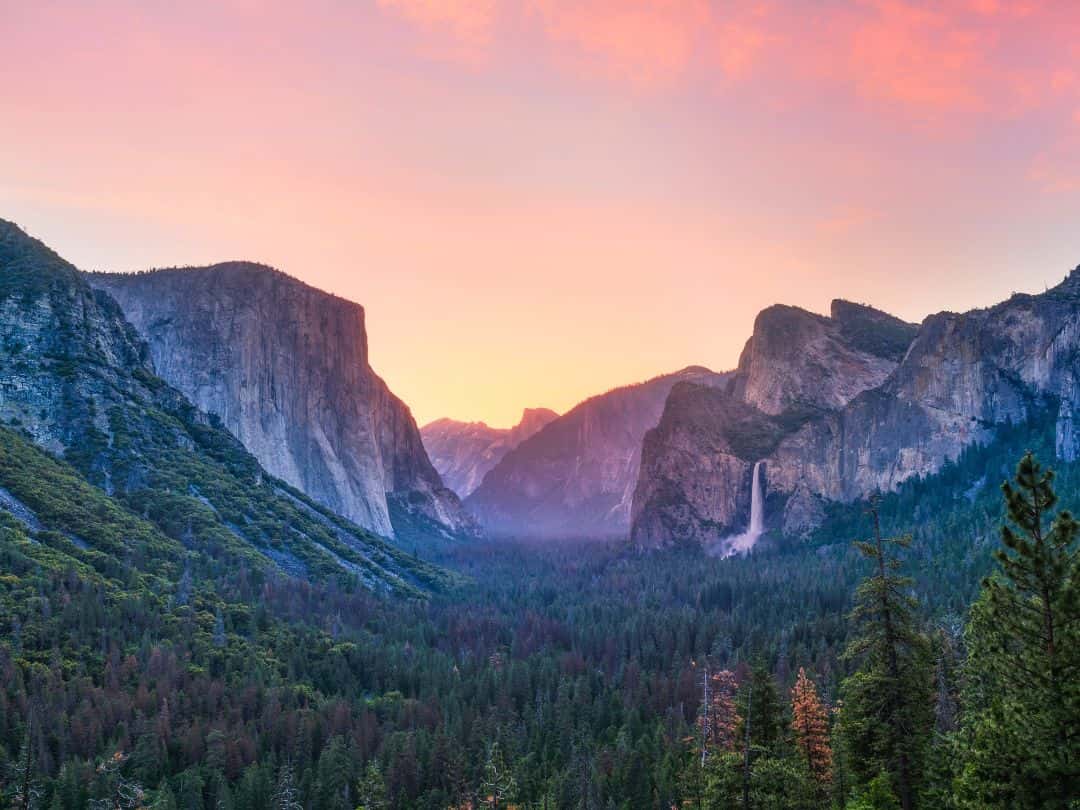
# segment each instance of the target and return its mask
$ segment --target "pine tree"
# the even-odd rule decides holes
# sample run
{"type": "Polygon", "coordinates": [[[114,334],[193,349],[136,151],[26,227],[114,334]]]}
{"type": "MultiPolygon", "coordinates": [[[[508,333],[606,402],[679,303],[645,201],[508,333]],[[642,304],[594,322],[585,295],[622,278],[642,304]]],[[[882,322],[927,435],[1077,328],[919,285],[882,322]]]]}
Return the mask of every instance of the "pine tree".
{"type": "Polygon", "coordinates": [[[340,736],[334,736],[324,748],[318,760],[316,793],[320,807],[329,810],[353,810],[355,806],[352,795],[354,772],[354,761],[344,738],[340,736]]]}
{"type": "Polygon", "coordinates": [[[889,549],[905,549],[910,546],[911,536],[883,539],[875,499],[869,509],[873,524],[873,541],[854,543],[861,553],[874,564],[874,572],[861,583],[856,592],[856,604],[851,616],[857,630],[844,655],[859,662],[858,670],[842,684],[845,706],[844,725],[849,765],[856,785],[866,785],[885,769],[889,774],[903,810],[915,808],[922,779],[925,753],[932,727],[932,676],[927,638],[916,627],[914,599],[907,593],[912,581],[899,574],[900,562],[889,549]]]}
{"type": "Polygon", "coordinates": [[[832,778],[832,752],[829,739],[828,714],[818,696],[815,684],[807,676],[804,669],[800,667],[795,685],[792,690],[792,727],[795,737],[796,745],[811,775],[820,788],[823,795],[832,778]]]}
{"type": "Polygon", "coordinates": [[[846,810],[900,810],[900,803],[892,789],[890,773],[884,770],[857,792],[853,801],[847,804],[846,810]]]}
{"type": "Polygon", "coordinates": [[[280,767],[277,782],[273,796],[271,806],[275,810],[304,810],[299,800],[299,790],[297,786],[291,762],[287,762],[280,767]]]}
{"type": "Polygon", "coordinates": [[[501,751],[497,742],[493,742],[488,750],[484,766],[484,774],[482,783],[480,787],[480,804],[484,807],[489,807],[493,810],[506,807],[516,791],[516,781],[511,771],[504,761],[501,751]]]}
{"type": "Polygon", "coordinates": [[[136,782],[125,778],[121,771],[129,757],[121,751],[117,751],[111,756],[106,758],[98,764],[95,773],[98,790],[103,796],[92,800],[88,803],[90,810],[133,810],[143,805],[147,792],[136,782]]]}
{"type": "Polygon", "coordinates": [[[17,757],[9,766],[9,783],[10,806],[22,810],[34,810],[40,806],[43,795],[43,789],[36,778],[34,758],[32,752],[32,742],[34,726],[34,716],[32,711],[29,715],[24,741],[17,757]]]}
{"type": "MultiPolygon", "coordinates": [[[[783,711],[778,690],[774,679],[767,669],[759,663],[754,666],[743,690],[738,703],[738,710],[741,716],[745,718],[749,715],[752,720],[749,731],[749,745],[756,756],[758,752],[771,754],[776,753],[782,743],[783,735],[783,711]]],[[[746,740],[745,728],[738,733],[739,739],[746,740]]]]}
{"type": "Polygon", "coordinates": [[[153,801],[150,806],[151,810],[177,810],[177,803],[175,795],[166,781],[163,779],[155,793],[153,801]]]}
{"type": "Polygon", "coordinates": [[[360,781],[358,788],[358,794],[359,802],[357,810],[383,810],[387,807],[386,794],[386,784],[377,762],[373,760],[368,762],[360,781]]]}
{"type": "Polygon", "coordinates": [[[967,797],[983,807],[1067,808],[1080,797],[1080,590],[1080,526],[1067,510],[1050,517],[1057,502],[1051,469],[1044,471],[1030,452],[1019,461],[1014,484],[1002,484],[1008,520],[1000,532],[1004,548],[996,552],[998,571],[985,581],[967,629],[969,659],[966,668],[965,705],[969,707],[963,722],[964,771],[959,781],[967,797]]]}
{"type": "Polygon", "coordinates": [[[843,700],[839,700],[832,709],[832,739],[840,742],[834,748],[833,769],[833,791],[834,803],[840,807],[844,807],[848,796],[849,770],[847,760],[847,755],[843,741],[845,737],[843,700]]]}
{"type": "Polygon", "coordinates": [[[704,703],[703,712],[699,720],[702,726],[706,750],[732,751],[736,748],[740,723],[740,719],[735,700],[735,695],[738,687],[734,674],[728,670],[710,673],[706,672],[707,688],[704,693],[707,697],[704,703]]]}

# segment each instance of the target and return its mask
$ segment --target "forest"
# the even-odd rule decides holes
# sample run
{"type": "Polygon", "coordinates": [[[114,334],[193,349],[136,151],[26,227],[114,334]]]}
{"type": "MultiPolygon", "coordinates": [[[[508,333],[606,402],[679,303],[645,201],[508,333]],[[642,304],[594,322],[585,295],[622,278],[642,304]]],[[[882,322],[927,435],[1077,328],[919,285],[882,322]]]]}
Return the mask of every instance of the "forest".
{"type": "Polygon", "coordinates": [[[1054,457],[1051,421],[1045,420],[1005,429],[991,446],[971,448],[937,474],[870,501],[834,507],[817,533],[798,541],[772,536],[749,556],[718,561],[691,547],[646,553],[616,542],[488,543],[461,546],[415,568],[458,571],[427,596],[367,590],[355,577],[309,581],[205,551],[182,558],[172,538],[186,529],[150,522],[129,504],[118,504],[13,430],[0,429],[0,494],[32,508],[37,520],[0,509],[0,752],[5,806],[19,808],[343,809],[408,808],[1076,808],[1080,719],[1080,569],[1076,523],[1068,511],[1080,489],[1080,464],[1060,464],[1054,474],[1035,459],[1054,457]]]}

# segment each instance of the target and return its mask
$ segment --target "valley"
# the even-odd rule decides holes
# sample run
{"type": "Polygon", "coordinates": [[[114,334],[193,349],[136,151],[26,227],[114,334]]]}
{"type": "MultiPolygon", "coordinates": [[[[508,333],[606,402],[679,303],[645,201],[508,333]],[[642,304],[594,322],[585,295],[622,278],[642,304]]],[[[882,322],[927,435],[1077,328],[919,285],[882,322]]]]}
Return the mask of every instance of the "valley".
{"type": "MultiPolygon", "coordinates": [[[[978,618],[1000,609],[984,577],[1020,576],[995,556],[1003,523],[1036,539],[1004,560],[1044,553],[1063,595],[1076,586],[1076,528],[1061,510],[1080,507],[1080,464],[1074,451],[1075,370],[1080,304],[1076,273],[1041,295],[1019,295],[991,309],[932,316],[917,327],[868,307],[837,300],[828,317],[785,306],[762,312],[735,371],[691,367],[590,398],[563,414],[530,408],[513,430],[440,419],[421,428],[370,366],[362,308],[261,266],[238,263],[128,275],[84,274],[13,224],[0,221],[0,624],[0,730],[11,806],[212,808],[719,807],[867,807],[877,792],[925,808],[992,788],[1026,795],[986,750],[997,712],[1024,706],[1037,725],[1017,727],[1018,746],[1073,716],[1075,647],[1061,660],[1066,679],[980,705],[980,683],[1004,684],[991,634],[978,618]],[[898,737],[876,697],[892,689],[908,730],[898,737]],[[1025,500],[1001,496],[1000,482],[1013,478],[1041,516],[1026,524],[1025,500]],[[878,635],[883,610],[897,623],[900,641],[878,635]],[[1041,479],[1033,457],[1054,467],[1054,479],[1041,479]],[[918,770],[895,766],[899,750],[918,770]]],[[[1022,777],[1060,792],[1068,760],[1022,777]]],[[[1067,618],[1074,607],[1065,595],[1044,605],[1067,618]]]]}

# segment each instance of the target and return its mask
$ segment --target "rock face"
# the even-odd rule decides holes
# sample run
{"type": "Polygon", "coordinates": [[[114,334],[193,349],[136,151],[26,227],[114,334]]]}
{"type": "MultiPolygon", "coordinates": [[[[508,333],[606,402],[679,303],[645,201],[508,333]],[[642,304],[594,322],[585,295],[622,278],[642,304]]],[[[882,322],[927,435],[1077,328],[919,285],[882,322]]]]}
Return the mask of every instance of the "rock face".
{"type": "Polygon", "coordinates": [[[374,372],[369,363],[363,309],[359,305],[322,292],[265,266],[230,262],[205,268],[168,269],[132,275],[94,274],[88,277],[94,286],[110,294],[148,344],[156,372],[201,409],[218,416],[226,428],[271,472],[332,510],[381,535],[401,540],[430,532],[447,536],[473,533],[475,527],[429,461],[410,411],[374,372]]]}
{"type": "Polygon", "coordinates": [[[539,537],[592,537],[625,536],[629,528],[632,497],[640,463],[643,435],[658,422],[668,393],[678,382],[695,382],[703,386],[722,385],[728,377],[697,366],[639,384],[620,388],[584,401],[503,456],[465,503],[491,534],[539,537]]]}
{"type": "MultiPolygon", "coordinates": [[[[823,501],[848,501],[896,487],[910,477],[932,474],[969,444],[990,440],[999,425],[1051,415],[1056,422],[1058,456],[1075,460],[1080,443],[1076,428],[1080,405],[1078,385],[1080,346],[1080,267],[1058,286],[1040,295],[1017,295],[994,307],[960,314],[942,313],[928,317],[902,352],[906,328],[860,309],[853,326],[848,304],[834,305],[832,321],[849,321],[834,329],[842,345],[804,353],[803,341],[788,345],[788,360],[775,355],[757,363],[757,330],[732,384],[722,392],[695,387],[673,390],[659,427],[646,438],[634,509],[633,537],[644,545],[710,539],[740,526],[746,516],[747,469],[754,460],[763,459],[774,513],[766,521],[788,534],[799,535],[820,521],[823,501]],[[742,449],[731,441],[740,413],[730,399],[757,410],[752,433],[762,440],[742,449]],[[697,482],[696,470],[727,466],[726,478],[716,474],[697,482]],[[877,357],[851,360],[850,352],[877,357]],[[816,390],[817,381],[825,381],[826,391],[816,390]],[[885,361],[894,366],[882,377],[885,361]]],[[[820,332],[803,328],[789,334],[822,347],[820,332]]]]}
{"type": "MultiPolygon", "coordinates": [[[[106,295],[96,293],[83,282],[74,268],[38,241],[32,239],[13,224],[0,219],[0,364],[0,418],[27,431],[36,444],[61,457],[77,447],[87,449],[86,436],[111,435],[110,413],[130,399],[157,401],[168,397],[168,392],[157,393],[147,382],[153,375],[147,348],[125,320],[118,306],[106,295]]],[[[100,476],[96,482],[110,488],[114,468],[103,451],[88,459],[92,470],[100,476]]],[[[177,394],[175,403],[159,402],[162,408],[181,402],[177,394]]]]}
{"type": "Polygon", "coordinates": [[[753,335],[748,341],[741,357],[733,391],[738,398],[767,414],[776,415],[802,409],[822,410],[840,408],[860,392],[880,385],[895,367],[914,335],[914,327],[868,307],[839,300],[833,302],[829,318],[794,307],[777,305],[760,312],[755,322],[753,335]]]}
{"type": "Polygon", "coordinates": [[[782,482],[801,495],[788,501],[794,506],[787,529],[812,524],[819,507],[814,495],[802,492],[797,473],[775,481],[780,469],[775,457],[791,435],[841,409],[863,392],[879,388],[894,370],[915,335],[916,327],[872,308],[844,301],[833,301],[829,318],[789,306],[773,306],[760,313],[731,380],[724,386],[681,385],[673,388],[658,426],[645,436],[642,463],[633,501],[632,536],[636,543],[649,546],[692,541],[712,546],[744,526],[749,517],[751,472],[755,461],[764,460],[762,481],[767,492],[776,491],[782,482]]]}
{"type": "Polygon", "coordinates": [[[421,428],[421,437],[432,463],[444,482],[461,498],[466,498],[478,487],[486,474],[509,452],[557,417],[557,413],[547,408],[524,409],[522,417],[517,425],[508,429],[493,428],[482,422],[463,422],[445,418],[434,421],[421,428]]]}
{"type": "MultiPolygon", "coordinates": [[[[212,559],[228,571],[233,566],[277,567],[288,574],[316,579],[350,576],[368,587],[415,596],[449,577],[316,503],[267,474],[252,455],[214,419],[155,374],[151,350],[125,318],[120,306],[105,290],[93,289],[75,268],[9,222],[0,219],[0,419],[9,429],[18,429],[34,443],[67,461],[82,478],[96,485],[130,511],[141,516],[190,553],[212,559]]],[[[94,550],[126,557],[143,555],[145,536],[100,536],[108,545],[94,550]]],[[[8,494],[0,501],[29,527],[38,519],[8,494]]],[[[71,496],[69,491],[50,492],[58,500],[71,496]]]]}

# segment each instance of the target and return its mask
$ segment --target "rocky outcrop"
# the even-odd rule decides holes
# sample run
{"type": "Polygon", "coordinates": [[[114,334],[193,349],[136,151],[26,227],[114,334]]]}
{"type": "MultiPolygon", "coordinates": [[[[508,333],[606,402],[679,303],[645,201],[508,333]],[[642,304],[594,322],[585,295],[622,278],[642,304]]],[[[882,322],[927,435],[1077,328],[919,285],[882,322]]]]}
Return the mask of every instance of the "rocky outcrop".
{"type": "Polygon", "coordinates": [[[493,428],[482,422],[463,422],[445,418],[434,421],[421,428],[421,436],[429,457],[445,484],[462,498],[467,497],[478,487],[486,474],[511,450],[533,435],[559,415],[555,411],[543,408],[525,409],[519,424],[507,429],[493,428]]]}
{"type": "Polygon", "coordinates": [[[682,383],[672,388],[658,426],[645,434],[642,453],[643,460],[632,503],[632,538],[641,545],[666,545],[672,542],[690,542],[710,546],[733,533],[737,516],[749,516],[751,503],[751,475],[754,461],[774,448],[783,430],[776,419],[733,396],[729,389],[682,383]]]}
{"type": "MultiPolygon", "coordinates": [[[[366,587],[414,596],[455,579],[319,505],[270,475],[242,445],[210,416],[155,374],[150,348],[125,318],[121,308],[105,290],[93,289],[75,268],[12,224],[0,219],[0,420],[55,456],[62,457],[80,477],[104,490],[118,504],[96,507],[136,513],[177,544],[175,548],[227,570],[276,567],[289,574],[314,579],[352,578],[366,587]]],[[[154,538],[132,529],[133,534],[103,534],[92,520],[91,525],[63,527],[74,544],[117,556],[127,564],[152,565],[159,575],[180,576],[154,538]],[[85,527],[89,541],[77,536],[85,527]]],[[[30,528],[57,517],[51,512],[29,513],[8,495],[0,504],[30,528]]],[[[72,489],[48,490],[46,504],[74,497],[72,489]]]]}
{"type": "Polygon", "coordinates": [[[733,391],[738,398],[768,414],[776,415],[798,410],[827,410],[841,407],[862,391],[877,387],[888,377],[915,335],[916,327],[869,307],[838,300],[832,303],[830,318],[790,306],[776,305],[761,312],[755,321],[753,334],[741,355],[733,391]]]}
{"type": "Polygon", "coordinates": [[[761,312],[730,382],[720,387],[685,385],[673,388],[658,426],[645,436],[642,463],[633,501],[631,537],[639,544],[649,546],[688,541],[712,545],[746,525],[750,507],[750,475],[754,462],[765,459],[763,481],[767,491],[799,492],[784,528],[805,530],[819,515],[818,491],[806,487],[775,458],[790,437],[836,412],[864,392],[880,387],[893,371],[916,333],[916,327],[870,307],[834,300],[828,317],[787,306],[773,306],[761,312]]]}
{"type": "Polygon", "coordinates": [[[994,307],[962,313],[941,313],[927,318],[901,364],[883,385],[854,399],[843,409],[805,427],[784,441],[777,450],[779,485],[791,489],[798,480],[826,499],[849,500],[877,490],[891,490],[910,477],[929,475],[971,443],[989,441],[998,425],[1023,422],[1050,413],[1055,418],[1058,457],[1073,461],[1077,449],[1076,416],[1080,408],[1077,386],[1080,354],[1080,270],[1076,270],[1060,285],[1040,295],[1017,295],[994,307]]]}
{"type": "Polygon", "coordinates": [[[633,493],[640,463],[643,437],[659,420],[668,393],[677,382],[695,382],[705,385],[722,385],[728,377],[696,366],[639,384],[620,388],[584,401],[505,455],[465,503],[491,534],[542,537],[590,537],[625,536],[629,528],[633,493]]]}
{"type": "MultiPolygon", "coordinates": [[[[1050,415],[1056,422],[1057,452],[1062,459],[1075,460],[1080,442],[1077,431],[1080,342],[1080,267],[1060,285],[1040,295],[1017,295],[994,307],[962,313],[940,313],[926,318],[904,352],[899,351],[905,333],[893,323],[857,310],[854,325],[847,305],[834,306],[832,321],[849,321],[849,326],[823,327],[838,336],[839,345],[822,339],[822,332],[803,319],[787,333],[793,340],[810,341],[819,347],[805,353],[802,341],[789,345],[789,359],[776,358],[777,351],[759,363],[756,331],[732,385],[724,392],[698,390],[672,393],[660,427],[647,437],[635,503],[634,536],[642,544],[657,544],[730,530],[745,521],[746,507],[739,492],[723,491],[706,505],[694,481],[695,470],[728,450],[715,437],[729,433],[732,416],[719,405],[691,407],[680,399],[710,400],[726,396],[752,406],[781,430],[780,438],[734,454],[745,468],[752,461],[763,458],[773,505],[783,502],[782,512],[771,516],[774,527],[797,536],[819,523],[825,501],[848,501],[892,489],[911,477],[930,475],[972,443],[991,440],[997,427],[1050,415]],[[875,384],[883,367],[877,361],[894,363],[892,370],[875,384]],[[852,359],[851,352],[879,360],[852,359]],[[822,380],[828,390],[816,390],[822,380]]],[[[775,334],[759,345],[782,347],[775,334]]],[[[748,489],[746,481],[736,481],[732,487],[748,489]]]]}
{"type": "Polygon", "coordinates": [[[128,319],[147,342],[155,371],[203,410],[217,416],[267,470],[330,509],[383,536],[404,538],[433,532],[445,536],[473,533],[474,527],[454,493],[445,487],[428,459],[411,413],[370,367],[362,306],[312,288],[268,267],[246,263],[230,263],[201,268],[167,269],[131,275],[92,274],[90,282],[116,299],[128,319]]]}

